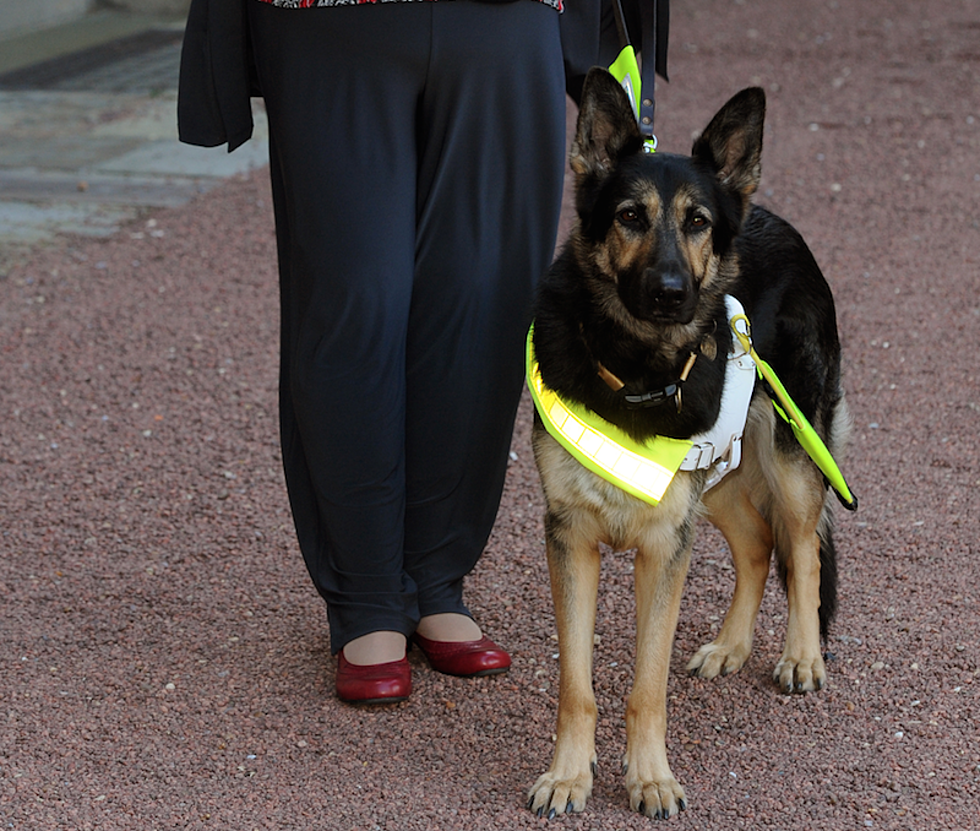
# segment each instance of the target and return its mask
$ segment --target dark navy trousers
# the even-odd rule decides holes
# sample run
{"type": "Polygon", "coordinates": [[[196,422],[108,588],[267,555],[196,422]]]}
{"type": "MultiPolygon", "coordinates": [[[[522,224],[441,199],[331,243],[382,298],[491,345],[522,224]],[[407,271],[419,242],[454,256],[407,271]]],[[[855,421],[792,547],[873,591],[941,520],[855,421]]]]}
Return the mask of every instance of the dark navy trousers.
{"type": "Polygon", "coordinates": [[[491,532],[503,487],[514,419],[523,384],[523,348],[534,284],[553,256],[564,167],[565,94],[557,11],[532,0],[499,5],[455,0],[287,10],[251,1],[249,15],[259,81],[269,117],[272,175],[281,288],[281,438],[286,481],[300,547],[315,586],[327,603],[333,651],[371,630],[413,631],[422,615],[467,611],[462,599],[462,578],[473,569],[491,532]]]}

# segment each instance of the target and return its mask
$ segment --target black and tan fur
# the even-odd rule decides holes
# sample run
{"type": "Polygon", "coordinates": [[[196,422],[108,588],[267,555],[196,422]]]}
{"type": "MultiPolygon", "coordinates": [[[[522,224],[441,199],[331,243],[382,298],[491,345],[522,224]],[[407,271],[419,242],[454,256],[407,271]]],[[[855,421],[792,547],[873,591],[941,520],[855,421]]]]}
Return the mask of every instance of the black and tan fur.
{"type": "MultiPolygon", "coordinates": [[[[731,342],[723,296],[736,295],[751,321],[753,341],[832,452],[839,449],[848,423],[839,380],[840,351],[831,291],[801,236],[783,220],[749,202],[759,182],[765,99],[761,89],[745,89],[725,105],[693,145],[692,156],[644,154],[632,111],[619,85],[603,70],[592,70],[586,85],[570,162],[576,175],[577,229],[540,286],[533,339],[544,383],[564,398],[580,402],[639,439],[657,435],[686,438],[709,429],[718,416],[725,361],[731,342]],[[691,351],[698,353],[678,410],[673,401],[646,409],[629,409],[598,373],[604,368],[636,393],[675,384],[691,351]]],[[[685,807],[684,791],[672,774],[666,754],[666,686],[672,643],[697,520],[703,515],[720,529],[732,550],[736,576],[734,597],[718,637],[695,653],[687,668],[704,679],[737,671],[746,661],[773,551],[787,591],[788,617],[785,645],[773,675],[781,691],[801,693],[821,689],[827,677],[820,647],[836,605],[836,574],[828,493],[824,478],[776,414],[762,384],[757,382],[745,430],[742,464],[703,495],[704,472],[678,473],[658,507],[642,502],[583,468],[535,420],[534,449],[546,497],[547,552],[560,649],[560,685],[556,749],[551,767],[529,791],[529,807],[541,816],[582,810],[591,791],[596,765],[594,734],[597,714],[591,676],[601,542],[620,550],[635,549],[637,628],[635,679],[626,710],[627,746],[624,767],[631,808],[652,817],[669,817],[685,807]]]]}

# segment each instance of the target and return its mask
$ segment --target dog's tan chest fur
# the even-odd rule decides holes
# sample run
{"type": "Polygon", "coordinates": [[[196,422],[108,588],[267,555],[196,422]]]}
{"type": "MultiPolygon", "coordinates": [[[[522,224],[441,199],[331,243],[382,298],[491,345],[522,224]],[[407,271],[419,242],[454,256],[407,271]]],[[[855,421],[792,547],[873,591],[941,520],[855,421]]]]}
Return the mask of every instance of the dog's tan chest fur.
{"type": "Polygon", "coordinates": [[[641,501],[581,465],[551,436],[541,427],[534,430],[533,446],[549,508],[576,517],[573,526],[578,534],[591,535],[594,541],[605,543],[615,550],[622,551],[640,547],[649,550],[672,552],[678,527],[690,521],[691,513],[701,513],[700,494],[702,475],[679,471],[657,507],[641,501]]]}

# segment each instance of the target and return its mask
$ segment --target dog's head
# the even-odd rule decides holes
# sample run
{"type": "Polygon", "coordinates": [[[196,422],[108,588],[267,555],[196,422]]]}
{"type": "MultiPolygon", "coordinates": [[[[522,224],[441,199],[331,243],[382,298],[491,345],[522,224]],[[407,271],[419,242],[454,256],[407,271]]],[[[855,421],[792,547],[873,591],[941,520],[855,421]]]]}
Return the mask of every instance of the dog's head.
{"type": "Polygon", "coordinates": [[[762,89],[750,88],[738,93],[718,112],[694,144],[691,157],[664,153],[646,154],[631,106],[623,89],[607,71],[595,67],[586,79],[570,163],[576,177],[576,202],[579,220],[575,254],[595,280],[591,289],[606,313],[632,330],[697,325],[698,310],[707,307],[705,295],[720,298],[730,286],[735,267],[731,246],[748,212],[749,199],[759,184],[765,97],[762,89]]]}

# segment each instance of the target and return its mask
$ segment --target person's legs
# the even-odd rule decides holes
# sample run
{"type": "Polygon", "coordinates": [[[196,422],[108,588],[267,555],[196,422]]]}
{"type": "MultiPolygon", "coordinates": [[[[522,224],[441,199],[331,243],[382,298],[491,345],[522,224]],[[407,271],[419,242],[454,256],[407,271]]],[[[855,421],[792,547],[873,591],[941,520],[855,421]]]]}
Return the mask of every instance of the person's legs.
{"type": "Polygon", "coordinates": [[[555,10],[531,2],[500,6],[461,2],[286,10],[250,2],[257,67],[269,114],[282,298],[281,418],[284,467],[300,545],[314,583],[328,604],[333,651],[356,647],[396,633],[407,637],[419,622],[443,622],[468,613],[461,599],[462,580],[482,552],[498,507],[523,372],[522,350],[532,286],[551,258],[559,208],[563,165],[564,101],[555,10]]]}
{"type": "Polygon", "coordinates": [[[502,5],[458,2],[433,5],[433,48],[419,119],[418,250],[408,334],[407,379],[405,566],[419,593],[420,633],[439,640],[437,631],[425,625],[446,622],[442,614],[469,614],[462,600],[462,581],[481,555],[496,516],[506,471],[514,419],[524,378],[523,349],[535,281],[551,262],[560,207],[564,165],[565,99],[557,13],[543,4],[524,2],[502,5]]]}
{"type": "Polygon", "coordinates": [[[259,78],[269,115],[282,303],[281,423],[284,468],[300,546],[315,586],[327,602],[334,653],[358,637],[380,631],[410,635],[418,621],[415,586],[403,570],[404,526],[405,347],[415,263],[416,162],[413,123],[429,33],[426,10],[415,5],[285,10],[250,1],[251,26],[259,78]]]}

